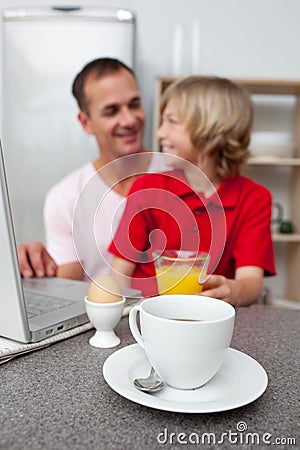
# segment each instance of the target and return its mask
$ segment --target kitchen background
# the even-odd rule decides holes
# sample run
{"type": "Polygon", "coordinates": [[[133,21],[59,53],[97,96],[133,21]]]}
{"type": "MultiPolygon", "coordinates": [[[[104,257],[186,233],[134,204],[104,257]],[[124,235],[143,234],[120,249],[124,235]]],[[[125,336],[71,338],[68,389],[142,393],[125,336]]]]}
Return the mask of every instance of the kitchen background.
{"type": "MultiPolygon", "coordinates": [[[[101,9],[121,8],[131,11],[136,19],[134,44],[135,48],[134,66],[139,82],[148,119],[145,137],[145,146],[154,147],[153,121],[155,82],[157,76],[186,75],[192,73],[214,74],[235,78],[300,79],[300,41],[299,37],[300,7],[300,0],[195,0],[151,1],[129,0],[91,1],[78,3],[68,0],[61,2],[40,0],[34,4],[25,0],[0,0],[0,10],[37,6],[79,6],[83,8],[94,7],[101,9]]],[[[295,105],[293,98],[285,98],[279,102],[276,115],[270,113],[269,104],[271,100],[272,108],[278,99],[266,99],[258,115],[260,122],[256,124],[259,129],[270,128],[270,119],[274,129],[290,132],[295,105]]],[[[22,201],[15,196],[13,208],[17,215],[16,228],[17,240],[43,239],[42,216],[41,210],[42,200],[41,196],[35,201],[31,201],[32,211],[25,215],[31,219],[27,227],[22,224],[22,208],[25,204],[25,193],[22,201]]],[[[96,148],[89,136],[85,136],[78,126],[78,135],[83,148],[82,153],[73,158],[62,158],[63,164],[56,160],[53,175],[47,175],[47,184],[51,184],[75,166],[95,156],[96,148]],[[85,152],[85,144],[89,151],[85,152]]],[[[276,177],[267,171],[261,175],[272,190],[275,200],[283,203],[286,219],[290,216],[289,186],[290,168],[280,168],[276,177]]],[[[273,290],[281,296],[284,292],[285,259],[280,257],[285,251],[285,244],[276,244],[276,249],[280,276],[271,282],[273,290]]],[[[45,161],[37,149],[35,154],[31,155],[35,162],[32,166],[32,180],[38,172],[45,172],[45,161]]],[[[18,184],[18,158],[14,157],[8,168],[9,182],[11,186],[18,184]]],[[[5,87],[2,82],[2,96],[0,90],[1,125],[6,113],[3,103],[3,91],[5,87]]],[[[60,52],[60,46],[56,44],[55,48],[40,48],[41,52],[60,52]]],[[[15,71],[22,70],[22,65],[15,60],[15,71]]],[[[80,63],[80,67],[94,56],[87,53],[86,61],[80,63]]],[[[37,190],[44,191],[48,186],[38,186],[37,190]]],[[[75,104],[73,120],[76,124],[76,109],[75,104]]],[[[79,37],[84,41],[87,37],[83,34],[79,37]]],[[[97,43],[92,41],[91,45],[96,49],[97,43]]],[[[1,72],[3,76],[3,58],[1,64],[1,72]]],[[[4,44],[1,36],[1,50],[4,44]]],[[[255,99],[259,104],[263,99],[255,99]]],[[[18,134],[17,126],[13,131],[18,134]]]]}

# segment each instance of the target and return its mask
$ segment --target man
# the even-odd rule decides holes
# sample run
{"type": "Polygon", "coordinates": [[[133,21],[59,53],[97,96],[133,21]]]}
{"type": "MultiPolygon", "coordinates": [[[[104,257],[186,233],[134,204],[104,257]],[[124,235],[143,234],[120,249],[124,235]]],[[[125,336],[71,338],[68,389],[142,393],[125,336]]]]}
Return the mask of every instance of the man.
{"type": "MultiPolygon", "coordinates": [[[[99,217],[99,224],[110,226],[115,210],[124,199],[137,173],[150,169],[157,170],[153,156],[142,144],[145,122],[145,114],[141,101],[141,97],[133,71],[123,63],[113,58],[100,58],[87,64],[75,78],[73,83],[72,92],[77,101],[79,108],[78,118],[85,132],[95,136],[99,151],[99,156],[94,162],[86,164],[66,177],[49,191],[46,199],[44,213],[47,249],[38,241],[19,245],[18,252],[21,273],[24,277],[39,276],[55,276],[76,279],[86,279],[94,277],[97,273],[105,271],[107,264],[106,258],[110,235],[107,228],[102,230],[98,249],[104,260],[99,262],[99,254],[89,254],[88,232],[84,229],[84,224],[79,223],[74,231],[73,224],[73,214],[83,191],[88,183],[95,187],[92,192],[96,192],[94,202],[99,202],[100,196],[111,189],[112,203],[109,211],[105,210],[105,217],[99,217]],[[144,153],[143,164],[134,170],[134,160],[121,157],[144,153]],[[75,240],[84,252],[79,256],[73,234],[78,230],[75,240]],[[113,164],[118,159],[120,164],[113,164]]],[[[80,222],[85,221],[84,217],[79,218],[79,211],[77,217],[80,222]]]]}

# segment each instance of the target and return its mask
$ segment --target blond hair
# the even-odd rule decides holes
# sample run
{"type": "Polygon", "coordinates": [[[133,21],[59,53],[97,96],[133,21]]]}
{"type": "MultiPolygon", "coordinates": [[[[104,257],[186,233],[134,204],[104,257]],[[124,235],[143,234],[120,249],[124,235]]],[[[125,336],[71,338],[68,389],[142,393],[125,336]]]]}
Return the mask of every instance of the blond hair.
{"type": "Polygon", "coordinates": [[[253,107],[250,95],[245,88],[225,78],[197,76],[190,76],[173,82],[163,93],[161,101],[160,110],[162,114],[168,103],[172,101],[178,109],[178,115],[190,136],[193,146],[205,155],[216,157],[216,168],[217,174],[222,180],[238,173],[241,164],[245,162],[249,154],[248,148],[253,120],[253,107]]]}

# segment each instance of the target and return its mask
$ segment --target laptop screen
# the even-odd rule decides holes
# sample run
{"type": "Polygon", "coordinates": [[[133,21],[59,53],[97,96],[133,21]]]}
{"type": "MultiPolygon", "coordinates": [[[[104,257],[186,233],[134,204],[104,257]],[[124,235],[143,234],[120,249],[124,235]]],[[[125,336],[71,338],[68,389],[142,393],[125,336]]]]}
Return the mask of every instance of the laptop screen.
{"type": "Polygon", "coordinates": [[[0,299],[0,335],[5,336],[10,336],[13,329],[14,331],[15,340],[30,341],[30,334],[23,297],[23,292],[18,262],[15,240],[8,189],[2,146],[0,141],[0,200],[0,255],[1,260],[0,281],[1,292],[0,299]]]}

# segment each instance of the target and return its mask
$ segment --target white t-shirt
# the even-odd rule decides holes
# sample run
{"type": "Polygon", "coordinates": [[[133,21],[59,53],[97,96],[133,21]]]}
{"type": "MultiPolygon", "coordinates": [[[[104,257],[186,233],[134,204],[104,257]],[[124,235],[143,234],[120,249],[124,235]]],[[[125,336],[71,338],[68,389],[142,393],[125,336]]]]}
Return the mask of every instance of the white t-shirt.
{"type": "MultiPolygon", "coordinates": [[[[125,206],[126,198],[111,190],[96,171],[92,163],[88,163],[69,174],[53,187],[47,194],[44,207],[44,220],[47,249],[58,265],[67,264],[80,261],[84,270],[84,280],[92,279],[100,273],[108,273],[112,256],[107,250],[120,219],[125,206]]],[[[166,170],[160,153],[154,153],[148,171],[153,172],[166,170]]]]}

